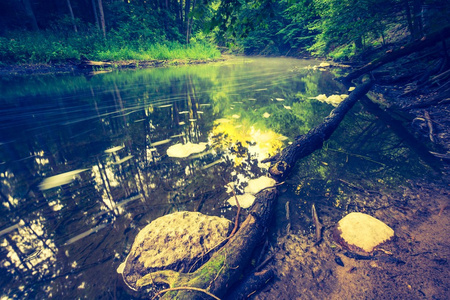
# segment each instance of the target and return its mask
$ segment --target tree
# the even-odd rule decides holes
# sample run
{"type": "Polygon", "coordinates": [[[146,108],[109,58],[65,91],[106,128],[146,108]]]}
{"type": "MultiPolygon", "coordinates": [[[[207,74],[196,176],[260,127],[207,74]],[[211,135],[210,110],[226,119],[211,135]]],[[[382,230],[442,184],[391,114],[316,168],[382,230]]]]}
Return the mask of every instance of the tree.
{"type": "Polygon", "coordinates": [[[381,37],[386,29],[388,17],[395,9],[395,0],[387,0],[377,1],[373,0],[361,1],[316,0],[314,0],[315,9],[321,18],[310,26],[320,32],[316,39],[316,43],[313,49],[320,53],[326,53],[344,45],[353,45],[356,51],[361,51],[366,47],[368,38],[375,39],[381,37]]]}
{"type": "Polygon", "coordinates": [[[70,0],[67,0],[67,4],[70,12],[71,18],[73,25],[74,31],[77,32],[78,32],[78,29],[77,28],[75,19],[72,7],[70,0]]]}
{"type": "Polygon", "coordinates": [[[30,0],[24,0],[22,1],[25,12],[29,19],[33,30],[39,30],[39,27],[33,10],[30,0]]]}
{"type": "Polygon", "coordinates": [[[99,11],[101,23],[102,33],[103,31],[103,37],[106,38],[106,32],[105,17],[103,8],[103,4],[102,0],[98,0],[99,11]]]}
{"type": "Polygon", "coordinates": [[[95,0],[92,0],[92,2],[93,14],[95,19],[95,23],[98,29],[99,31],[100,29],[100,24],[97,12],[96,4],[95,0]]]}

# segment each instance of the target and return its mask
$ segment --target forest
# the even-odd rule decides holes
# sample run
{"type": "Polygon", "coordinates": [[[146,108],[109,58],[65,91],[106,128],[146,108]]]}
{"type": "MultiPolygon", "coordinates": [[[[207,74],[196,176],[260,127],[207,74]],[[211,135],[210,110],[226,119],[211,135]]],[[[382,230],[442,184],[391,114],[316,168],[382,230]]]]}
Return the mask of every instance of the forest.
{"type": "MultiPolygon", "coordinates": [[[[446,299],[449,290],[450,220],[450,1],[436,0],[0,0],[0,254],[2,299],[259,299],[446,299]],[[385,225],[389,232],[370,247],[347,241],[341,221],[353,213],[363,214],[385,225]]],[[[357,238],[378,234],[359,232],[357,238]]],[[[357,222],[355,229],[370,228],[357,222]]]]}
{"type": "Polygon", "coordinates": [[[400,40],[408,39],[412,41],[439,29],[448,24],[450,5],[447,1],[431,0],[377,0],[355,1],[321,0],[260,0],[256,1],[228,0],[71,0],[62,1],[21,0],[5,0],[0,3],[0,60],[1,64],[22,63],[46,63],[85,59],[106,60],[195,59],[216,58],[220,55],[219,51],[238,54],[255,55],[292,56],[296,57],[312,55],[346,61],[358,54],[360,58],[374,49],[385,48],[400,40]]]}

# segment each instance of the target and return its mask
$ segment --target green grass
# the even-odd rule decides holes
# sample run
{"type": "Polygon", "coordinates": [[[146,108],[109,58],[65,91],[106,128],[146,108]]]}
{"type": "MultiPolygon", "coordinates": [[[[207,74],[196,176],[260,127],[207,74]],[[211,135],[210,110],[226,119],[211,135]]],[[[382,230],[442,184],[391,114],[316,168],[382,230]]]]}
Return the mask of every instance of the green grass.
{"type": "Polygon", "coordinates": [[[148,60],[157,59],[162,60],[185,59],[190,59],[195,60],[216,58],[220,57],[220,53],[215,46],[207,42],[199,41],[186,45],[176,42],[172,42],[168,41],[157,43],[145,41],[135,41],[129,42],[124,40],[118,33],[112,34],[105,39],[96,32],[74,34],[76,33],[60,33],[51,31],[31,32],[15,31],[17,32],[11,32],[6,36],[0,38],[0,63],[23,63],[27,64],[61,62],[71,59],[78,60],[83,57],[94,60],[148,60]]]}
{"type": "Polygon", "coordinates": [[[94,56],[93,59],[104,60],[147,60],[156,59],[160,60],[183,59],[193,59],[197,60],[201,59],[216,58],[220,57],[220,53],[213,45],[201,42],[198,42],[187,45],[183,45],[175,42],[167,42],[163,44],[159,43],[146,45],[130,46],[126,45],[119,47],[113,47],[103,50],[98,51],[94,56]]]}

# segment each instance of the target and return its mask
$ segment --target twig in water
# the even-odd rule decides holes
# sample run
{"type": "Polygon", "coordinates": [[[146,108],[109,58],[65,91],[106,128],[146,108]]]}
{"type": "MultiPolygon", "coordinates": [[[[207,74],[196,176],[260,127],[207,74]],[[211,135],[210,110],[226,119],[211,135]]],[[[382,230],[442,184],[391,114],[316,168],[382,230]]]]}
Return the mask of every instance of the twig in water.
{"type": "Polygon", "coordinates": [[[221,299],[211,293],[203,289],[192,287],[173,287],[175,288],[170,288],[159,291],[151,300],[155,300],[157,297],[163,293],[169,292],[170,291],[185,290],[189,290],[198,291],[203,293],[209,296],[214,299],[219,300],[221,299]]]}
{"type": "Polygon", "coordinates": [[[341,150],[329,148],[326,150],[328,150],[345,154],[351,156],[357,157],[374,163],[384,166],[386,166],[386,164],[376,161],[368,157],[357,154],[351,153],[341,150]]]}
{"type": "Polygon", "coordinates": [[[425,119],[426,119],[429,130],[429,137],[432,143],[435,143],[435,140],[433,134],[433,127],[431,119],[429,114],[428,111],[425,111],[424,113],[425,119]]]}
{"type": "Polygon", "coordinates": [[[256,260],[256,265],[259,265],[263,258],[264,253],[265,255],[266,250],[268,247],[268,241],[267,236],[264,244],[262,248],[259,256],[257,262],[256,260]]]}
{"type": "Polygon", "coordinates": [[[231,186],[231,184],[228,184],[230,187],[232,191],[235,198],[236,204],[238,209],[237,212],[235,221],[235,225],[233,229],[228,238],[231,238],[236,232],[238,228],[239,222],[240,209],[241,209],[237,196],[234,190],[234,187],[231,186]]]}
{"type": "Polygon", "coordinates": [[[316,245],[320,242],[322,237],[322,233],[321,232],[323,227],[318,218],[317,212],[316,211],[314,203],[312,206],[311,212],[312,210],[312,218],[315,226],[315,230],[316,236],[315,235],[316,241],[314,245],[316,245]]]}
{"type": "Polygon", "coordinates": [[[286,228],[288,234],[290,233],[291,223],[290,216],[289,201],[287,201],[285,205],[286,214],[286,218],[288,222],[288,224],[286,228]]]}
{"type": "Polygon", "coordinates": [[[271,259],[273,259],[276,253],[275,252],[273,253],[268,257],[260,264],[255,268],[256,273],[257,272],[263,268],[271,259]]]}
{"type": "Polygon", "coordinates": [[[342,179],[338,179],[338,180],[347,185],[362,192],[367,193],[365,192],[371,193],[375,193],[380,194],[380,192],[370,190],[366,190],[360,187],[356,186],[356,185],[342,179]]]}
{"type": "Polygon", "coordinates": [[[260,193],[265,190],[274,188],[281,185],[285,183],[285,181],[282,181],[284,182],[276,183],[276,184],[272,186],[266,187],[262,189],[255,194],[255,196],[259,194],[260,193]]]}

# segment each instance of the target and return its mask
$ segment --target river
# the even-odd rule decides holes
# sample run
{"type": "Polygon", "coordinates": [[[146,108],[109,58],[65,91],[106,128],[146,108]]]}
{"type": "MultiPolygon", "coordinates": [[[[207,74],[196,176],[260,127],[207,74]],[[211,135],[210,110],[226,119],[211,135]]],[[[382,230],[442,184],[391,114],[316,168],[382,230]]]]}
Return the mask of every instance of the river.
{"type": "MultiPolygon", "coordinates": [[[[259,161],[272,155],[319,123],[348,92],[335,78],[337,70],[314,68],[320,61],[283,58],[263,58],[241,57],[218,63],[141,70],[102,72],[80,75],[11,76],[0,79],[0,195],[2,203],[0,223],[2,299],[42,299],[53,297],[60,299],[130,299],[116,270],[127,254],[138,231],[156,218],[175,211],[199,211],[206,214],[233,218],[237,209],[226,201],[231,197],[227,186],[234,183],[237,193],[242,193],[248,180],[265,174],[267,166],[259,161]]],[[[417,152],[377,116],[358,103],[349,113],[323,149],[302,160],[282,188],[277,207],[274,234],[284,234],[288,225],[291,232],[309,233],[311,229],[311,205],[315,204],[320,213],[337,217],[357,208],[358,203],[352,200],[352,191],[395,187],[412,178],[428,176],[430,168],[419,159],[417,152]]]]}

